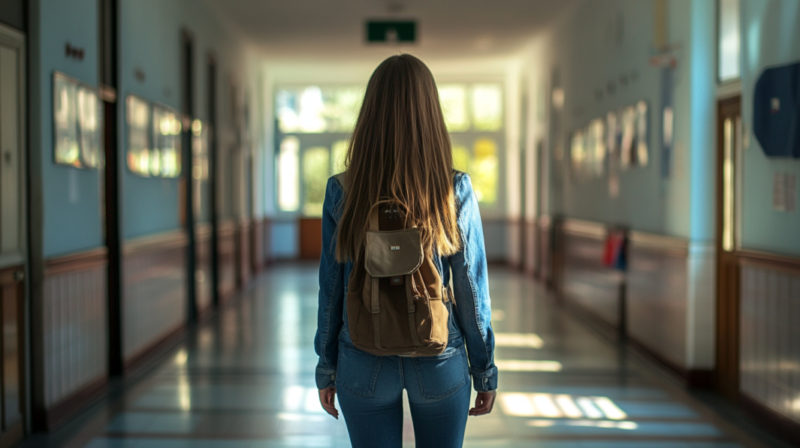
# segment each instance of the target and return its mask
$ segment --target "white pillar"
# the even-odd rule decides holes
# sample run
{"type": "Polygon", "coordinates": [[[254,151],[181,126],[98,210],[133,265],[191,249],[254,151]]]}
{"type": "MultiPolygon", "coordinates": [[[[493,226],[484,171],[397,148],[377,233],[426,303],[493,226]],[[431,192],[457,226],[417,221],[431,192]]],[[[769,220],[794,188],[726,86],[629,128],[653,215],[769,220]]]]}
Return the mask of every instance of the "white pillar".
{"type": "Polygon", "coordinates": [[[688,268],[686,356],[686,368],[692,370],[712,370],[715,363],[715,312],[716,292],[715,277],[716,163],[715,130],[716,53],[715,24],[716,11],[714,0],[692,0],[691,5],[691,38],[689,48],[690,56],[691,114],[690,161],[690,240],[688,268]]]}

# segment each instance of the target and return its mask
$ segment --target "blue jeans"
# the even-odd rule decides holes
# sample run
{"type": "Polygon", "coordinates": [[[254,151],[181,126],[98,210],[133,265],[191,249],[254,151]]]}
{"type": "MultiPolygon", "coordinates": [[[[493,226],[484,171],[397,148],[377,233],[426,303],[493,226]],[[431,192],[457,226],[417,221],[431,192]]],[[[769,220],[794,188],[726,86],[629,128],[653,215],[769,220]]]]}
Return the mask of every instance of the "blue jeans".
{"type": "Polygon", "coordinates": [[[345,419],[353,448],[402,448],[403,412],[403,389],[407,389],[417,448],[460,448],[463,443],[471,395],[469,371],[463,340],[459,339],[450,342],[446,351],[440,356],[412,358],[393,356],[378,357],[359,350],[347,342],[340,342],[336,381],[338,400],[345,419]]]}

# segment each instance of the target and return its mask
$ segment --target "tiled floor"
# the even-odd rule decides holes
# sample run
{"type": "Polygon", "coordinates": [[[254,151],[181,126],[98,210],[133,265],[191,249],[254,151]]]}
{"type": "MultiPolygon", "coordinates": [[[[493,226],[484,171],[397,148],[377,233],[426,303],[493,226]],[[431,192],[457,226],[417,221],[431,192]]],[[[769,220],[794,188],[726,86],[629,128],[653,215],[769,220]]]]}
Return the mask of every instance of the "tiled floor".
{"type": "MultiPolygon", "coordinates": [[[[215,448],[350,447],[344,422],[325,415],[319,405],[313,377],[316,358],[313,349],[317,293],[315,266],[297,264],[277,267],[260,276],[243,298],[196,332],[150,374],[58,434],[31,438],[25,447],[63,446],[73,448],[215,448]]],[[[498,335],[497,362],[501,370],[499,399],[493,415],[469,419],[465,447],[612,448],[731,448],[768,446],[727,422],[664,377],[660,372],[602,339],[562,312],[536,283],[502,267],[490,269],[495,331],[498,335]]],[[[405,437],[408,447],[413,446],[413,431],[407,415],[405,437]]]]}

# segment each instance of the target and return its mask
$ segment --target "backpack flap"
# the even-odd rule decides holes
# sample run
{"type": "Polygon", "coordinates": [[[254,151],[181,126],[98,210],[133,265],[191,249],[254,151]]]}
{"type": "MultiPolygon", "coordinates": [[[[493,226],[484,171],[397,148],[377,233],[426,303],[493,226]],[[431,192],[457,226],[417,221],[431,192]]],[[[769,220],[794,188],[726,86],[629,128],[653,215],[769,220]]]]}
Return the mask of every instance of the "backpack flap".
{"type": "Polygon", "coordinates": [[[374,278],[379,278],[409,275],[417,271],[423,262],[424,257],[419,230],[415,228],[411,229],[392,231],[367,231],[366,235],[365,256],[365,270],[374,278]]]}

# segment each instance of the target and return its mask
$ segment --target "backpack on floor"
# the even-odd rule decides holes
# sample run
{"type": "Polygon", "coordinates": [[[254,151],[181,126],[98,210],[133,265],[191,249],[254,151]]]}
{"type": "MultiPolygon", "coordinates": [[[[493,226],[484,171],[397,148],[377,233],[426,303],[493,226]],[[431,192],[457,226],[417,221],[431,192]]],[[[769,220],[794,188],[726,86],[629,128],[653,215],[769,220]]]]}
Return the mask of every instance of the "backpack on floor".
{"type": "MultiPolygon", "coordinates": [[[[445,303],[453,298],[452,291],[444,286],[433,258],[433,252],[422,247],[419,228],[404,229],[405,206],[392,201],[382,200],[373,205],[369,213],[369,229],[366,234],[364,251],[361,259],[355,262],[350,275],[346,300],[350,337],[355,347],[372,354],[382,356],[396,355],[413,357],[422,356],[433,356],[443,353],[447,346],[449,333],[449,313],[445,303]]],[[[344,189],[344,175],[340,174],[337,178],[344,189]]]]}

